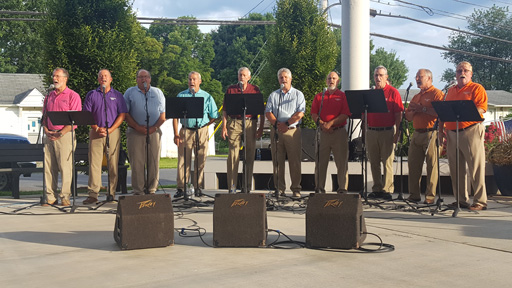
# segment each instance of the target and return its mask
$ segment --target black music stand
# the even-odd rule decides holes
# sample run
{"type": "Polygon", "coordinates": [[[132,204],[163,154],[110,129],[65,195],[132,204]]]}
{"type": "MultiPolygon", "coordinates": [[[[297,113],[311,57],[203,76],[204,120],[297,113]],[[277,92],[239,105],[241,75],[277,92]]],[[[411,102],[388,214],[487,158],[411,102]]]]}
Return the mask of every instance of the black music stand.
{"type": "MultiPolygon", "coordinates": [[[[173,97],[167,99],[166,104],[166,118],[182,118],[186,121],[191,118],[203,118],[204,108],[204,97],[173,97]]],[[[187,164],[186,159],[186,143],[184,143],[184,167],[183,171],[184,177],[184,199],[189,201],[189,196],[187,192],[187,179],[186,168],[187,164]]],[[[196,128],[195,163],[195,172],[197,176],[197,182],[199,182],[199,176],[197,168],[197,155],[198,149],[197,143],[198,137],[197,130],[196,128]]],[[[186,141],[187,135],[186,129],[184,131],[184,141],[186,141]]],[[[190,127],[183,127],[188,128],[190,127]]],[[[179,152],[179,145],[178,150],[179,152]]]]}
{"type": "Polygon", "coordinates": [[[50,119],[54,125],[71,125],[72,141],[71,140],[72,150],[72,182],[71,193],[73,197],[73,201],[70,212],[73,213],[77,207],[75,203],[76,193],[75,165],[75,161],[74,128],[75,125],[91,125],[95,124],[95,121],[93,115],[90,111],[48,111],[47,114],[50,119]]]}
{"type": "MultiPolygon", "coordinates": [[[[476,106],[474,102],[470,100],[457,100],[453,101],[438,101],[432,102],[432,105],[438,115],[440,122],[456,122],[456,147],[459,151],[459,122],[476,121],[483,121],[483,119],[478,111],[476,106]]],[[[459,197],[459,189],[460,191],[459,182],[459,153],[456,153],[456,199],[457,205],[454,210],[452,217],[456,217],[460,208],[459,197]]]]}
{"type": "Polygon", "coordinates": [[[364,140],[362,143],[361,175],[363,178],[363,191],[360,192],[367,203],[367,162],[366,149],[367,129],[368,125],[367,118],[367,113],[387,113],[388,110],[383,89],[370,89],[368,90],[349,90],[345,91],[346,96],[352,119],[362,119],[364,123],[364,140]],[[364,113],[364,120],[361,118],[364,113]]]}
{"type": "MultiPolygon", "coordinates": [[[[247,188],[247,165],[246,161],[247,159],[246,132],[245,123],[246,119],[246,115],[264,115],[264,110],[263,97],[261,93],[246,93],[242,94],[226,94],[224,100],[225,106],[225,110],[227,115],[242,115],[243,144],[244,150],[243,165],[243,172],[242,191],[248,194],[249,190],[247,188]]],[[[232,189],[229,186],[228,189],[232,189]]]]}

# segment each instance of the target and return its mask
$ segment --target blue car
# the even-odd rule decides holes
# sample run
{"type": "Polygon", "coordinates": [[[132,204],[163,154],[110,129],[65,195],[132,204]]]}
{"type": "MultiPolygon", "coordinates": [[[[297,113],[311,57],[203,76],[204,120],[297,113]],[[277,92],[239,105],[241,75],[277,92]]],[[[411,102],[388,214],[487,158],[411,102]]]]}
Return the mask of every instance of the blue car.
{"type": "MultiPolygon", "coordinates": [[[[22,136],[11,134],[0,134],[0,144],[30,144],[27,138],[22,136]]],[[[3,162],[2,163],[0,159],[0,168],[4,168],[29,167],[33,168],[36,167],[36,163],[30,162],[3,162]]],[[[12,177],[11,173],[8,172],[4,173],[0,173],[0,191],[7,191],[10,187],[12,177]]],[[[32,173],[23,174],[24,177],[30,177],[32,173]]]]}

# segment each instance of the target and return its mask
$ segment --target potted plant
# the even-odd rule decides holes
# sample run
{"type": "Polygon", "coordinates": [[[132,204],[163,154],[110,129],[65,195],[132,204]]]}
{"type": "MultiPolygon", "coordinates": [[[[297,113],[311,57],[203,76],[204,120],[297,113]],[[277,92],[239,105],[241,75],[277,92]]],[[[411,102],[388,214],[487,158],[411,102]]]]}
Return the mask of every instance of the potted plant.
{"type": "Polygon", "coordinates": [[[486,158],[488,162],[492,164],[494,177],[496,184],[502,195],[508,196],[512,196],[512,135],[507,135],[506,133],[502,133],[501,128],[493,123],[486,128],[485,139],[486,158]]]}

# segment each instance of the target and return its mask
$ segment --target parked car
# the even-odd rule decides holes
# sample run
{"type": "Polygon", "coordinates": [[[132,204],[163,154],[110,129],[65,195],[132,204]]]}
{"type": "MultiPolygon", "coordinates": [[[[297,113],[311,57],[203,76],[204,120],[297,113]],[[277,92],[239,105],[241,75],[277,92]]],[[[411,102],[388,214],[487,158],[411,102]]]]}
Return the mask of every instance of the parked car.
{"type": "MultiPolygon", "coordinates": [[[[11,134],[0,134],[0,144],[30,144],[27,138],[22,136],[11,134]]],[[[0,191],[9,190],[12,178],[12,173],[8,172],[0,173],[0,191]]],[[[0,158],[0,168],[32,167],[36,167],[36,163],[32,162],[1,162],[0,158]]],[[[27,173],[22,175],[25,177],[30,177],[32,173],[27,173]]]]}

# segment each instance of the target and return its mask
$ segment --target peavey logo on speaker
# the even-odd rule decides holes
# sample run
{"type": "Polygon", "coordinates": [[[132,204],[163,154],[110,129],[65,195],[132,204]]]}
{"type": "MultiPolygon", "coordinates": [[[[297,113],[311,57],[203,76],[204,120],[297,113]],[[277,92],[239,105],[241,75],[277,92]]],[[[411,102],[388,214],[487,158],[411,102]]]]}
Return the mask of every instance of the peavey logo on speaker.
{"type": "Polygon", "coordinates": [[[338,208],[342,206],[343,203],[344,202],[338,199],[333,199],[325,202],[324,207],[325,208],[329,207],[338,208]]]}
{"type": "Polygon", "coordinates": [[[249,201],[248,201],[244,199],[237,199],[233,201],[230,207],[236,207],[247,206],[249,201]]]}
{"type": "Polygon", "coordinates": [[[139,209],[146,208],[152,208],[156,206],[156,201],[154,201],[150,199],[150,200],[143,201],[141,202],[136,203],[139,204],[139,209]]]}

